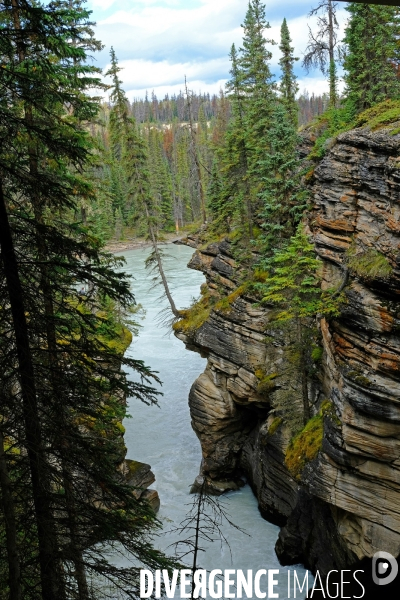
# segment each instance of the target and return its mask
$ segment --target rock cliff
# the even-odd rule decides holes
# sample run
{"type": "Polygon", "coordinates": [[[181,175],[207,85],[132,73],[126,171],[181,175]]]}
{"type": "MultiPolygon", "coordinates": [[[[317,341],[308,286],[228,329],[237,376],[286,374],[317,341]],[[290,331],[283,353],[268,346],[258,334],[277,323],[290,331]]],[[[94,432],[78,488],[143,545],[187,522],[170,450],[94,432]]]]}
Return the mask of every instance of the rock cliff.
{"type": "Polygon", "coordinates": [[[268,327],[273,310],[255,307],[253,298],[231,292],[238,287],[240,272],[229,239],[197,249],[189,265],[206,273],[208,293],[223,292],[231,294],[229,305],[214,308],[200,326],[191,331],[180,330],[176,333],[192,349],[198,350],[208,358],[207,368],[192,386],[189,400],[193,427],[200,440],[203,453],[202,473],[208,476],[216,492],[237,488],[244,475],[253,487],[263,516],[283,526],[276,546],[278,555],[285,564],[301,562],[313,570],[343,569],[380,549],[398,556],[400,551],[400,306],[398,302],[400,290],[400,135],[358,129],[339,135],[312,175],[313,210],[308,222],[317,253],[322,260],[324,287],[343,287],[346,299],[339,317],[329,323],[322,319],[319,324],[322,339],[323,353],[317,377],[308,390],[312,413],[316,414],[323,401],[330,400],[334,417],[325,419],[322,444],[317,456],[306,465],[298,477],[294,477],[284,465],[290,434],[272,409],[280,395],[292,396],[294,405],[298,397],[298,379],[290,366],[291,340],[284,331],[268,327]]]}

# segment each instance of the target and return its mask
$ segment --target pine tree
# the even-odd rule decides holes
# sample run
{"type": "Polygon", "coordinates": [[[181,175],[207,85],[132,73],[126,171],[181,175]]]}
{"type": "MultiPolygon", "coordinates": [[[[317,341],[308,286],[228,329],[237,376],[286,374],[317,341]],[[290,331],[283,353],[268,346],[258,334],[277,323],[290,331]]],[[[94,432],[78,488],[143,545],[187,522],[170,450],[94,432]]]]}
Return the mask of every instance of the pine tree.
{"type": "MultiPolygon", "coordinates": [[[[129,486],[118,476],[117,465],[121,458],[121,439],[117,423],[125,415],[120,397],[127,393],[151,403],[156,399],[150,371],[138,360],[124,359],[116,343],[122,328],[109,308],[104,315],[107,297],[124,309],[133,301],[127,277],[118,270],[118,261],[100,253],[90,231],[67,219],[77,208],[77,197],[92,198],[94,189],[82,174],[90,162],[93,148],[84,121],[96,117],[98,104],[86,94],[88,89],[101,85],[92,68],[86,65],[85,38],[77,24],[85,24],[89,13],[55,5],[42,6],[16,0],[3,9],[0,40],[0,52],[5,59],[0,78],[3,94],[0,100],[0,128],[3,142],[0,151],[0,289],[2,306],[6,307],[7,321],[0,321],[0,358],[2,373],[7,373],[1,387],[1,434],[19,451],[15,458],[7,449],[5,460],[18,510],[2,507],[17,519],[16,527],[8,529],[8,565],[10,589],[27,600],[75,597],[81,600],[97,597],[88,587],[88,573],[107,578],[118,589],[122,584],[129,598],[136,594],[137,572],[110,564],[101,545],[117,542],[130,554],[154,567],[167,564],[164,557],[153,549],[146,534],[155,526],[154,514],[147,504],[136,500],[129,486]],[[137,371],[143,383],[129,382],[120,368],[121,362],[137,371]],[[76,282],[84,282],[89,289],[85,297],[76,294],[76,282]],[[15,541],[15,528],[20,535],[15,541]]],[[[7,473],[3,470],[2,490],[7,491],[7,473]]]]}
{"type": "MultiPolygon", "coordinates": [[[[275,305],[279,311],[275,317],[274,324],[282,326],[286,323],[291,323],[289,330],[294,336],[294,345],[296,361],[296,369],[299,379],[303,409],[303,423],[307,422],[311,415],[308,396],[310,378],[314,372],[314,363],[313,350],[316,346],[318,336],[315,324],[315,319],[317,315],[329,318],[337,315],[342,298],[329,291],[322,292],[320,287],[321,281],[320,272],[321,262],[315,255],[314,247],[304,231],[304,225],[300,222],[295,233],[286,244],[275,252],[269,264],[271,274],[265,283],[257,285],[263,297],[262,302],[268,305],[275,305]]],[[[283,407],[286,412],[293,410],[293,398],[291,398],[292,408],[285,402],[283,407]]],[[[284,419],[289,416],[284,414],[284,419]]]]}
{"type": "Polygon", "coordinates": [[[256,188],[261,175],[258,170],[259,160],[267,149],[267,135],[272,121],[271,117],[276,99],[275,86],[269,65],[272,55],[271,51],[267,48],[267,44],[274,45],[275,41],[264,38],[264,32],[270,28],[265,15],[265,5],[259,0],[250,0],[243,25],[243,45],[240,50],[240,56],[237,62],[239,71],[238,81],[241,87],[244,106],[244,115],[246,139],[246,143],[249,154],[249,173],[253,180],[252,189],[256,188]]]}
{"type": "Polygon", "coordinates": [[[296,95],[298,91],[297,79],[294,73],[294,64],[298,59],[293,56],[294,49],[291,45],[292,42],[286,20],[284,18],[281,28],[281,42],[279,47],[282,54],[282,56],[279,62],[282,72],[279,88],[281,101],[285,107],[286,111],[294,126],[298,127],[298,105],[296,101],[296,95]]]}
{"type": "Polygon", "coordinates": [[[399,98],[400,92],[400,84],[397,74],[397,68],[399,60],[399,9],[394,6],[383,6],[353,3],[346,7],[350,14],[350,19],[345,34],[346,53],[344,62],[346,87],[345,96],[354,114],[358,113],[388,98],[399,98]]]}
{"type": "Polygon", "coordinates": [[[278,103],[273,114],[273,119],[269,134],[269,150],[260,164],[260,170],[266,174],[263,180],[263,190],[260,195],[263,200],[263,209],[261,214],[264,233],[261,239],[264,253],[268,256],[272,250],[280,247],[283,241],[293,234],[305,208],[307,192],[301,189],[301,167],[298,152],[299,138],[291,116],[282,103],[278,103]]]}
{"type": "Polygon", "coordinates": [[[250,154],[246,132],[246,93],[243,86],[242,73],[239,66],[239,60],[235,45],[233,44],[230,52],[231,68],[230,72],[231,78],[227,84],[227,89],[231,103],[232,118],[227,128],[224,146],[220,148],[220,163],[224,181],[223,188],[223,205],[228,212],[224,216],[225,221],[237,218],[247,223],[248,236],[252,238],[253,224],[253,214],[252,197],[249,180],[250,154]]]}

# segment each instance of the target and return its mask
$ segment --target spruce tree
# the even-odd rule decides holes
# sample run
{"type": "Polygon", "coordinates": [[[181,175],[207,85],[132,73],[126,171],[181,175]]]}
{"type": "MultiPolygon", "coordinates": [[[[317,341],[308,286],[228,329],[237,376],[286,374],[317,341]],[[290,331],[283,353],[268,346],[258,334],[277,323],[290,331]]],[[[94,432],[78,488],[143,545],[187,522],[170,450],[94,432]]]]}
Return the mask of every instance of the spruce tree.
{"type": "Polygon", "coordinates": [[[112,46],[110,52],[111,64],[109,69],[104,76],[112,77],[112,91],[110,95],[110,100],[112,104],[110,112],[110,120],[109,124],[110,130],[110,143],[113,157],[120,162],[124,150],[123,143],[125,135],[125,129],[127,121],[129,117],[128,108],[128,101],[125,93],[122,87],[122,83],[117,74],[122,70],[118,65],[117,57],[112,46]]]}
{"type": "Polygon", "coordinates": [[[265,15],[265,5],[259,0],[250,0],[243,25],[243,42],[238,60],[239,79],[245,111],[244,115],[246,142],[249,155],[249,172],[252,179],[252,189],[256,189],[261,175],[258,170],[258,162],[267,149],[267,139],[273,110],[276,99],[276,91],[269,65],[272,55],[267,46],[275,44],[273,40],[264,38],[264,34],[270,27],[265,15]]]}
{"type": "Polygon", "coordinates": [[[320,260],[316,257],[314,247],[304,230],[304,224],[300,222],[295,233],[282,248],[277,249],[269,263],[270,277],[262,284],[258,284],[258,288],[263,298],[262,303],[278,308],[271,327],[289,324],[288,334],[292,337],[294,366],[293,379],[298,376],[302,407],[300,422],[293,418],[293,411],[296,399],[291,389],[289,397],[282,396],[283,402],[275,407],[283,412],[284,419],[295,423],[295,427],[301,427],[301,422],[306,423],[310,417],[309,394],[309,383],[315,372],[315,356],[312,349],[318,349],[318,332],[315,320],[317,316],[333,317],[338,314],[341,297],[330,291],[321,292],[320,260]]]}
{"type": "Polygon", "coordinates": [[[298,59],[293,56],[294,49],[291,45],[292,42],[286,20],[284,18],[281,28],[281,42],[279,47],[282,54],[282,56],[279,62],[282,72],[279,88],[281,101],[285,107],[286,111],[294,126],[297,127],[298,123],[298,106],[296,100],[296,95],[298,91],[297,79],[294,73],[294,64],[298,59]]]}
{"type": "Polygon", "coordinates": [[[375,104],[389,98],[399,98],[400,92],[400,85],[397,67],[399,60],[399,11],[397,7],[362,4],[351,2],[347,8],[350,14],[350,19],[345,34],[346,53],[344,62],[346,87],[345,94],[349,107],[354,114],[369,108],[375,104]]]}
{"type": "Polygon", "coordinates": [[[284,241],[294,234],[296,226],[299,221],[306,206],[307,193],[301,187],[301,167],[298,152],[299,135],[291,117],[282,103],[278,103],[275,108],[271,127],[269,133],[269,150],[260,164],[260,170],[266,174],[263,179],[263,189],[260,195],[263,201],[263,208],[260,215],[262,219],[262,226],[264,233],[261,240],[263,251],[267,256],[280,247],[284,241]]]}
{"type": "MultiPolygon", "coordinates": [[[[139,360],[124,359],[116,342],[122,330],[107,298],[124,312],[133,301],[127,277],[121,273],[116,260],[99,252],[98,244],[89,231],[67,217],[76,211],[78,197],[91,198],[95,190],[83,175],[93,149],[84,121],[95,118],[99,105],[87,95],[87,89],[101,85],[92,68],[86,65],[85,38],[77,24],[85,24],[89,13],[51,4],[46,6],[15,0],[3,10],[0,37],[0,50],[5,60],[0,76],[3,95],[0,101],[0,126],[3,142],[0,152],[0,283],[2,305],[7,307],[8,325],[2,320],[0,330],[1,370],[7,374],[1,389],[1,436],[19,451],[15,457],[7,450],[6,463],[18,509],[13,511],[9,502],[2,508],[17,518],[16,526],[8,529],[8,566],[10,586],[25,599],[94,598],[87,577],[105,578],[118,589],[123,586],[128,597],[134,597],[137,589],[137,570],[114,567],[106,557],[106,546],[117,542],[129,554],[153,567],[166,565],[164,556],[153,549],[146,534],[155,526],[154,514],[147,504],[137,500],[116,469],[124,455],[118,424],[125,414],[121,397],[128,394],[151,403],[156,400],[151,373],[139,360]],[[122,363],[138,372],[142,383],[129,382],[119,367],[122,363]],[[88,287],[85,297],[76,293],[77,282],[88,287]],[[15,553],[15,528],[19,534],[15,553]]],[[[3,469],[2,489],[7,491],[7,472],[3,469]]]]}
{"type": "Polygon", "coordinates": [[[243,74],[239,66],[239,57],[234,43],[230,52],[231,68],[230,72],[231,78],[227,84],[227,89],[231,103],[232,117],[226,131],[224,146],[219,149],[221,170],[224,179],[223,192],[224,219],[226,223],[233,219],[238,218],[242,221],[246,222],[248,235],[251,239],[253,228],[253,214],[252,197],[249,178],[250,154],[246,132],[246,93],[243,83],[243,74]]]}

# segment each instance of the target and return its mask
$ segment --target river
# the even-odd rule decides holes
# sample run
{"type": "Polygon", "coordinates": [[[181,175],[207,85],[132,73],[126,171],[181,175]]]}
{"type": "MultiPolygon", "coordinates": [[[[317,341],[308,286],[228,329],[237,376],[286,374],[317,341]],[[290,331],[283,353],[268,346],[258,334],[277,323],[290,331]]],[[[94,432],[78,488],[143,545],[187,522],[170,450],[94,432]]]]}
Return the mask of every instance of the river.
{"type": "MultiPolygon", "coordinates": [[[[160,286],[154,287],[151,276],[143,265],[149,249],[136,249],[123,252],[126,260],[125,270],[132,275],[132,289],[138,302],[142,304],[146,312],[145,317],[140,322],[142,328],[127,352],[129,356],[140,359],[157,372],[163,384],[159,407],[146,405],[136,400],[129,400],[128,411],[133,417],[124,421],[127,458],[149,463],[156,477],[155,487],[158,491],[161,502],[159,517],[165,528],[154,543],[165,551],[177,536],[170,531],[181,523],[193,498],[189,489],[199,471],[201,456],[200,444],[191,427],[188,403],[188,394],[192,383],[205,368],[206,362],[199,354],[186,350],[184,344],[173,335],[168,333],[168,328],[160,323],[159,313],[166,305],[166,301],[160,298],[162,291],[160,286]]],[[[247,484],[241,491],[229,493],[223,497],[225,506],[233,522],[245,530],[245,534],[225,524],[224,533],[231,549],[217,541],[208,546],[207,552],[200,555],[199,563],[205,569],[251,569],[255,572],[260,569],[279,569],[277,590],[281,599],[288,599],[287,584],[287,569],[279,565],[274,549],[279,529],[262,518],[257,507],[257,502],[247,484]]],[[[186,267],[193,250],[184,246],[170,244],[166,247],[165,268],[176,305],[180,308],[188,307],[193,297],[198,297],[200,285],[204,282],[204,275],[186,267]]],[[[305,570],[296,566],[297,573],[303,579],[305,570]]],[[[297,592],[297,597],[305,597],[297,592]]]]}

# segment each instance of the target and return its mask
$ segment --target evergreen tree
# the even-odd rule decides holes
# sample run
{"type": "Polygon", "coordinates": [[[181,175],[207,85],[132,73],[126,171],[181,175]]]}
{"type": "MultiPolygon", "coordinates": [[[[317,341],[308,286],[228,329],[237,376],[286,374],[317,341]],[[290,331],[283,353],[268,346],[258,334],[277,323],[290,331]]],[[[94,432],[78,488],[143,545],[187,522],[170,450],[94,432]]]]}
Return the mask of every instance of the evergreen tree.
{"type": "MultiPolygon", "coordinates": [[[[269,264],[271,275],[264,284],[257,284],[263,298],[262,303],[278,306],[279,311],[274,320],[275,325],[282,326],[286,323],[292,323],[289,333],[294,334],[294,350],[295,366],[299,380],[303,410],[302,419],[305,424],[310,417],[309,396],[309,384],[315,370],[315,355],[312,350],[318,349],[318,334],[315,321],[317,315],[329,318],[338,314],[338,307],[342,299],[330,291],[322,292],[320,272],[321,262],[315,255],[314,247],[308,238],[304,230],[304,225],[300,222],[295,233],[286,244],[275,252],[269,264]]],[[[276,407],[284,411],[284,419],[292,410],[285,401],[282,406],[276,407]]],[[[291,397],[290,402],[292,407],[295,398],[291,397]]]]}
{"type": "Polygon", "coordinates": [[[231,78],[227,85],[232,111],[232,118],[227,128],[224,145],[220,150],[220,163],[224,181],[223,190],[224,219],[226,223],[233,218],[237,217],[247,223],[248,236],[252,237],[253,223],[253,216],[252,197],[250,188],[249,175],[250,154],[246,132],[246,93],[243,85],[243,75],[239,65],[239,60],[235,45],[233,44],[230,52],[231,68],[230,72],[231,78]]]}
{"type": "Polygon", "coordinates": [[[189,123],[189,129],[191,140],[191,150],[196,170],[197,180],[197,184],[199,192],[201,214],[203,225],[207,220],[204,186],[200,161],[198,143],[196,137],[196,132],[194,128],[192,104],[192,92],[189,93],[185,76],[185,88],[188,111],[189,123]]]}
{"type": "Polygon", "coordinates": [[[346,53],[344,62],[346,87],[345,96],[353,114],[364,110],[379,102],[389,98],[398,98],[400,94],[400,85],[397,68],[399,60],[399,9],[394,6],[386,6],[352,3],[347,8],[350,14],[350,19],[345,34],[346,53]]]}
{"type": "Polygon", "coordinates": [[[261,239],[264,254],[270,255],[272,249],[278,249],[284,240],[294,234],[295,228],[301,217],[306,205],[306,192],[301,187],[301,167],[297,149],[299,141],[297,129],[283,104],[278,103],[273,114],[273,119],[269,134],[269,150],[260,164],[260,169],[266,174],[263,180],[263,190],[260,195],[263,200],[263,209],[261,213],[264,234],[261,239]]]}
{"type": "Polygon", "coordinates": [[[268,148],[267,143],[268,133],[271,123],[272,114],[276,98],[275,85],[272,80],[272,76],[269,65],[272,55],[271,51],[267,48],[267,44],[276,44],[273,40],[264,38],[264,32],[270,28],[265,15],[265,5],[259,0],[250,0],[243,25],[243,45],[240,50],[240,56],[237,62],[239,71],[237,80],[241,88],[242,98],[245,108],[244,114],[246,141],[249,157],[249,173],[252,178],[252,189],[257,188],[259,177],[265,175],[259,173],[258,168],[259,160],[268,148]]]}
{"type": "Polygon", "coordinates": [[[128,122],[129,125],[126,131],[126,137],[125,152],[123,156],[123,160],[128,174],[128,182],[130,186],[129,193],[134,199],[139,211],[143,213],[147,231],[152,244],[152,252],[150,256],[146,261],[146,266],[155,267],[162,284],[172,312],[175,317],[179,317],[180,313],[176,306],[168,285],[162,262],[162,253],[159,247],[158,233],[160,224],[160,205],[154,202],[154,197],[152,196],[150,178],[148,167],[149,162],[147,145],[144,139],[138,131],[135,121],[131,118],[128,122]]]}
{"type": "Polygon", "coordinates": [[[288,115],[295,127],[298,125],[298,105],[296,101],[296,95],[298,91],[297,79],[294,73],[294,64],[298,59],[293,56],[294,49],[291,45],[292,42],[286,20],[284,18],[281,28],[281,42],[279,47],[281,51],[282,56],[279,62],[282,72],[279,89],[281,95],[280,97],[288,115]]]}
{"type": "Polygon", "coordinates": [[[133,301],[127,277],[119,271],[118,261],[100,253],[91,232],[67,219],[77,209],[77,198],[92,198],[94,189],[82,175],[93,150],[85,124],[96,117],[98,104],[86,94],[88,89],[101,85],[92,67],[87,66],[83,27],[90,13],[54,4],[46,6],[15,0],[3,9],[0,36],[0,51],[4,60],[0,81],[3,92],[0,102],[0,127],[3,145],[0,150],[0,293],[7,320],[0,322],[0,367],[5,375],[1,389],[1,437],[19,451],[14,454],[3,445],[1,486],[3,514],[10,518],[7,534],[9,586],[16,598],[49,600],[71,598],[86,600],[99,596],[89,587],[88,576],[103,577],[114,585],[114,591],[123,587],[128,597],[134,597],[137,589],[137,570],[114,567],[106,557],[106,546],[118,542],[126,552],[152,567],[166,565],[164,556],[153,549],[147,536],[156,524],[151,508],[133,497],[132,491],[118,474],[117,467],[123,450],[118,425],[125,413],[120,397],[128,394],[151,403],[156,400],[151,373],[139,360],[125,359],[116,343],[122,328],[105,302],[107,297],[123,310],[133,301]],[[120,368],[121,362],[137,371],[142,383],[129,382],[120,368]],[[86,296],[76,294],[76,282],[84,282],[88,289],[86,296]],[[9,491],[18,510],[9,501],[9,491]]]}
{"type": "Polygon", "coordinates": [[[162,133],[155,126],[147,128],[147,134],[149,153],[149,168],[151,190],[154,201],[159,207],[160,219],[159,228],[169,230],[173,226],[172,195],[172,188],[171,175],[167,159],[165,155],[162,143],[162,133]]]}
{"type": "Polygon", "coordinates": [[[112,46],[110,51],[111,63],[110,67],[105,76],[112,77],[112,91],[110,95],[110,100],[112,103],[112,107],[110,111],[110,120],[109,124],[110,130],[110,140],[113,158],[120,162],[124,150],[123,146],[123,142],[125,135],[125,128],[129,116],[128,109],[128,101],[125,93],[122,88],[122,82],[117,75],[121,71],[114,50],[112,46]]]}

